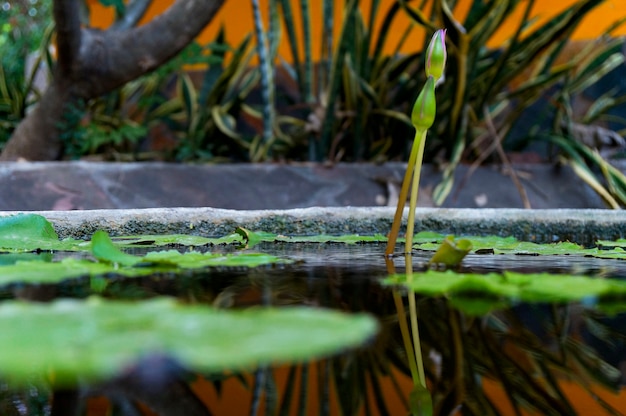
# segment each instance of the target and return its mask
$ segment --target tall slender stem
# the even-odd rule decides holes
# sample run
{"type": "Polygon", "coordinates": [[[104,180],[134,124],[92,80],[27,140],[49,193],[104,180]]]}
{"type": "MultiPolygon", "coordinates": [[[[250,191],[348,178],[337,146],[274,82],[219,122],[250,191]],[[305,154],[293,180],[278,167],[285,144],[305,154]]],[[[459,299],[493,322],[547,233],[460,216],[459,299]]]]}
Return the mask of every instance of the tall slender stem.
{"type": "Polygon", "coordinates": [[[415,163],[417,159],[418,150],[419,150],[415,139],[417,139],[417,132],[416,134],[411,151],[407,165],[407,167],[398,198],[397,206],[392,225],[388,238],[388,241],[385,253],[386,256],[391,256],[394,251],[402,219],[402,216],[408,194],[409,187],[415,166],[415,163]]]}
{"type": "Polygon", "coordinates": [[[410,253],[412,249],[412,245],[414,232],[415,212],[417,201],[422,163],[425,144],[425,141],[427,130],[417,130],[413,146],[417,148],[416,157],[416,161],[413,170],[413,175],[410,199],[410,206],[409,210],[405,243],[405,253],[410,253]]]}
{"type": "MultiPolygon", "coordinates": [[[[425,373],[421,348],[420,338],[418,325],[416,299],[415,293],[413,290],[409,290],[408,301],[409,299],[409,308],[413,349],[415,356],[415,362],[419,383],[424,387],[426,387],[425,373]]],[[[412,261],[412,254],[408,251],[405,255],[405,260],[407,280],[410,284],[413,278],[412,261]]]]}

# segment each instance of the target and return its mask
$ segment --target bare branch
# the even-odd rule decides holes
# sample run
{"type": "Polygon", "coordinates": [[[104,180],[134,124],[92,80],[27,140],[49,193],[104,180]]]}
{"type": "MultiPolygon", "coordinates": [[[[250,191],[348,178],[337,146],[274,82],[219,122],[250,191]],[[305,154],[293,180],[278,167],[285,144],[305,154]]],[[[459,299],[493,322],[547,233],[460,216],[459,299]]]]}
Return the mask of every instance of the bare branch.
{"type": "Polygon", "coordinates": [[[76,0],[54,0],[53,9],[53,14],[55,22],[57,36],[58,66],[59,76],[62,78],[69,78],[74,72],[78,58],[81,41],[80,18],[80,11],[79,6],[76,0]]]}
{"type": "Polygon", "coordinates": [[[125,15],[111,26],[110,30],[126,30],[135,27],[144,15],[149,7],[153,2],[153,0],[132,0],[126,7],[125,15]]]}
{"type": "Polygon", "coordinates": [[[115,31],[109,30],[105,32],[91,31],[91,36],[85,36],[81,47],[82,79],[83,85],[78,85],[78,94],[85,98],[91,98],[113,90],[127,82],[153,70],[172,58],[191,42],[216,14],[224,0],[178,0],[169,9],[145,25],[125,31],[115,31]]]}

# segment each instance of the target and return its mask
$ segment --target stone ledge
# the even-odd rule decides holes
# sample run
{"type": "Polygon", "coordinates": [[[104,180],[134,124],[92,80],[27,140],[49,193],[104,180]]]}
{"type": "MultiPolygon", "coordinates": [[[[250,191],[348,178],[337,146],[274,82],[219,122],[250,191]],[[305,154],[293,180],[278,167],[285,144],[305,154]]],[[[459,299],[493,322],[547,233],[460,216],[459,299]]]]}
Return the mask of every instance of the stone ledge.
{"type": "MultiPolygon", "coordinates": [[[[207,236],[222,236],[231,233],[239,226],[258,231],[264,231],[288,235],[339,234],[387,234],[390,228],[395,209],[391,207],[311,208],[281,210],[258,210],[242,211],[211,208],[169,208],[113,210],[65,211],[36,211],[51,221],[61,237],[88,238],[97,230],[104,230],[113,235],[146,234],[191,234],[207,236]]],[[[418,208],[416,215],[416,231],[424,230],[457,235],[488,235],[512,236],[529,241],[548,242],[559,240],[575,241],[584,244],[592,244],[598,239],[613,239],[626,237],[626,213],[622,211],[587,209],[559,209],[537,210],[509,209],[466,209],[418,208]]],[[[12,215],[18,212],[1,212],[0,216],[12,215]]]]}
{"type": "MultiPolygon", "coordinates": [[[[348,206],[394,206],[406,165],[402,163],[369,164],[363,163],[326,165],[318,164],[246,164],[202,165],[157,163],[110,163],[82,162],[0,162],[0,211],[43,210],[125,209],[171,207],[207,207],[245,210],[301,208],[315,206],[335,207],[348,206]]],[[[532,209],[559,208],[606,208],[597,194],[567,167],[558,168],[547,164],[514,165],[527,192],[532,209]]],[[[523,208],[522,200],[509,175],[499,166],[481,166],[471,173],[470,166],[460,165],[455,172],[455,183],[443,208],[523,208]]],[[[423,166],[418,206],[433,207],[432,191],[441,180],[441,174],[432,166],[423,166]]]]}

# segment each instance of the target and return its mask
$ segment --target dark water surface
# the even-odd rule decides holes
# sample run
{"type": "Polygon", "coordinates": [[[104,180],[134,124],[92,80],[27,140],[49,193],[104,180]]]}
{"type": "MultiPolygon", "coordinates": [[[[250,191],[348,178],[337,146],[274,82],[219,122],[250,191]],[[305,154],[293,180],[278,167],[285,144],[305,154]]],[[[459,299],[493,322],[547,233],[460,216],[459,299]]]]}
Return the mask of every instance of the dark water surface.
{"type": "MultiPolygon", "coordinates": [[[[381,331],[377,338],[363,348],[323,360],[276,368],[263,368],[247,374],[232,373],[201,375],[188,373],[165,357],[149,358],[132,373],[101,386],[87,386],[79,391],[54,392],[55,407],[50,407],[47,391],[15,391],[8,385],[0,385],[0,414],[49,414],[66,402],[66,410],[78,402],[81,414],[108,414],[319,415],[409,415],[412,383],[399,323],[400,319],[392,288],[380,283],[389,273],[383,257],[384,245],[302,244],[263,244],[253,249],[298,260],[292,264],[252,268],[228,268],[132,279],[114,278],[102,295],[117,299],[141,299],[164,295],[174,296],[185,302],[208,304],[223,308],[244,308],[256,305],[311,305],[351,312],[368,312],[380,319],[381,331]]],[[[435,415],[475,415],[524,414],[525,408],[544,415],[583,415],[626,414],[626,394],[622,388],[626,377],[626,314],[604,315],[589,302],[570,304],[515,304],[482,316],[467,316],[446,298],[418,297],[417,304],[422,354],[435,415]]],[[[485,272],[504,270],[585,274],[605,278],[626,278],[626,261],[565,256],[470,255],[464,261],[462,271],[485,272]]],[[[59,297],[88,297],[92,292],[88,278],[53,286],[15,286],[2,290],[5,298],[17,297],[35,300],[48,300],[59,297]]],[[[431,254],[415,253],[412,260],[418,272],[431,254]]],[[[404,256],[394,259],[397,272],[404,271],[404,256]]]]}

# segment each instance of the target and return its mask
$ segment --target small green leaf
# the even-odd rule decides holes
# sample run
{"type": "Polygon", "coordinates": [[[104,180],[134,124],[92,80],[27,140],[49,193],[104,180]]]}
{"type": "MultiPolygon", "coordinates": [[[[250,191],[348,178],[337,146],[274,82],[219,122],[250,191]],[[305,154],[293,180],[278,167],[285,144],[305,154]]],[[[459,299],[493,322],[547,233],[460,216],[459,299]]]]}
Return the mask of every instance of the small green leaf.
{"type": "Polygon", "coordinates": [[[235,231],[236,234],[240,235],[243,240],[243,244],[246,248],[250,248],[264,241],[271,241],[275,239],[276,235],[271,233],[263,232],[253,232],[242,227],[237,227],[235,231]]]}
{"type": "Polygon", "coordinates": [[[429,262],[431,264],[440,264],[449,267],[455,267],[461,264],[462,261],[465,257],[472,249],[472,244],[470,240],[462,239],[455,242],[453,236],[447,236],[432,257],[429,262]]]}
{"type": "Polygon", "coordinates": [[[98,260],[126,266],[132,266],[142,261],[142,258],[127,254],[122,252],[119,248],[115,246],[106,232],[99,230],[94,233],[91,242],[91,247],[92,253],[98,260]]]}

